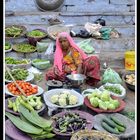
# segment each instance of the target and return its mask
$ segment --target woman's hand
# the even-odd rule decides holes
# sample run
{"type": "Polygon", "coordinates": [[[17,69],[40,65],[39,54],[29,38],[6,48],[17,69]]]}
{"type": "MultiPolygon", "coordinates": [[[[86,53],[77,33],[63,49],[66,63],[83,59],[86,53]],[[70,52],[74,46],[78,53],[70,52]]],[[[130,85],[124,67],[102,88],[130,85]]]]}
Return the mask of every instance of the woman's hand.
{"type": "Polygon", "coordinates": [[[82,74],[83,72],[82,68],[82,64],[79,64],[77,69],[77,73],[78,73],[82,74]]]}
{"type": "Polygon", "coordinates": [[[77,74],[77,71],[72,71],[71,74],[77,74]]]}
{"type": "Polygon", "coordinates": [[[63,70],[67,73],[71,73],[71,70],[66,64],[64,68],[66,70],[63,70]]]}
{"type": "Polygon", "coordinates": [[[54,73],[57,75],[61,74],[60,73],[59,69],[55,66],[54,69],[54,73]]]}

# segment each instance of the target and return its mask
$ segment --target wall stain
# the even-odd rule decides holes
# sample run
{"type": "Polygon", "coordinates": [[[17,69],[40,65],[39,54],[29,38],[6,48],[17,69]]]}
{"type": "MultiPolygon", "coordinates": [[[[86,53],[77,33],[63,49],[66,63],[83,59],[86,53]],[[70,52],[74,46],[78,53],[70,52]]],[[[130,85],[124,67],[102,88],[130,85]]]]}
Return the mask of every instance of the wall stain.
{"type": "Polygon", "coordinates": [[[89,0],[86,2],[92,2],[96,0],[94,0],[89,0]]]}

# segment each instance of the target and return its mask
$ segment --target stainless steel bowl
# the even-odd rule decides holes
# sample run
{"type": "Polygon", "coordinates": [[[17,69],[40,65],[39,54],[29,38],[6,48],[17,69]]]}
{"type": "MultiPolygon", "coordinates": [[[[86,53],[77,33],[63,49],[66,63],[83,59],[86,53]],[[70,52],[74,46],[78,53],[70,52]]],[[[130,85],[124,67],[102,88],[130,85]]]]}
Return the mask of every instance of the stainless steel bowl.
{"type": "Polygon", "coordinates": [[[85,82],[86,76],[82,74],[71,74],[66,76],[69,81],[70,81],[73,86],[79,86],[85,82]]]}
{"type": "Polygon", "coordinates": [[[64,7],[64,4],[65,0],[34,0],[35,4],[36,4],[37,8],[43,11],[59,11],[60,10],[63,5],[64,7]]]}

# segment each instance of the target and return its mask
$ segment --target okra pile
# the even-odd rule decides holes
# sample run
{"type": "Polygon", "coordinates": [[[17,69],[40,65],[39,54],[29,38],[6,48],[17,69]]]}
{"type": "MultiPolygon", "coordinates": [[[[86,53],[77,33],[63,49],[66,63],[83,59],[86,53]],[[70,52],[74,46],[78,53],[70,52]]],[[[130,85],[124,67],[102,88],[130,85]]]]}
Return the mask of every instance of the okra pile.
{"type": "MultiPolygon", "coordinates": [[[[29,74],[29,73],[26,69],[18,68],[16,69],[10,70],[10,72],[16,81],[17,80],[25,80],[29,74]]],[[[8,80],[12,80],[12,79],[8,72],[6,70],[5,75],[5,79],[8,80]]]]}
{"type": "Polygon", "coordinates": [[[32,95],[33,96],[23,97],[25,96],[20,96],[16,97],[16,99],[14,101],[9,98],[8,99],[8,108],[13,110],[15,112],[19,112],[19,105],[21,104],[26,107],[26,108],[30,110],[35,110],[33,109],[37,110],[41,109],[43,105],[42,100],[41,102],[41,97],[39,97],[32,95]]]}

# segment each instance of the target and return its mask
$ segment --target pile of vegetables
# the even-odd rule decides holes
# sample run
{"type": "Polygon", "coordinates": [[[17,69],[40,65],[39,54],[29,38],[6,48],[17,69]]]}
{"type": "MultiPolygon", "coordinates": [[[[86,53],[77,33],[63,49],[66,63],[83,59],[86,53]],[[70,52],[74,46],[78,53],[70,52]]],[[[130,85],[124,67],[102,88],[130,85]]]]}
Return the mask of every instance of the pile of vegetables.
{"type": "Polygon", "coordinates": [[[23,29],[19,27],[17,27],[13,25],[13,26],[5,28],[5,33],[7,37],[16,37],[20,36],[23,31],[23,29]]]}
{"type": "Polygon", "coordinates": [[[107,118],[103,118],[103,120],[101,122],[102,127],[107,131],[114,134],[120,134],[124,132],[125,132],[126,128],[125,124],[124,124],[114,117],[112,116],[110,116],[110,118],[105,117],[107,118]]]}
{"type": "Polygon", "coordinates": [[[32,65],[37,68],[40,69],[45,69],[49,67],[50,65],[50,61],[48,60],[39,59],[35,59],[33,60],[32,61],[32,65]]]}
{"type": "Polygon", "coordinates": [[[39,73],[33,73],[34,75],[34,81],[41,81],[43,77],[43,75],[39,73]]]}
{"type": "Polygon", "coordinates": [[[10,43],[6,42],[5,45],[5,50],[9,50],[11,47],[10,43]]]}
{"type": "Polygon", "coordinates": [[[27,108],[27,109],[31,110],[35,109],[38,110],[42,108],[43,104],[41,100],[41,97],[38,97],[33,95],[31,96],[26,97],[24,96],[20,96],[16,97],[16,98],[13,102],[9,97],[8,100],[8,108],[13,110],[15,112],[19,112],[19,105],[21,104],[27,108]]]}
{"type": "Polygon", "coordinates": [[[135,85],[135,74],[128,74],[130,75],[126,75],[126,81],[128,84],[135,85]]]}
{"type": "Polygon", "coordinates": [[[42,37],[46,35],[47,34],[42,31],[38,30],[34,30],[32,31],[27,33],[27,36],[32,37],[42,37]]]}
{"type": "Polygon", "coordinates": [[[114,99],[112,99],[108,91],[107,90],[103,91],[98,91],[96,90],[92,92],[93,93],[87,96],[89,101],[90,101],[90,103],[93,107],[98,108],[105,110],[114,110],[120,106],[120,102],[118,100],[114,99]]]}
{"type": "Polygon", "coordinates": [[[121,113],[130,119],[134,121],[135,121],[135,111],[124,111],[121,113]]]}
{"type": "Polygon", "coordinates": [[[54,118],[56,124],[55,125],[55,130],[62,133],[72,133],[78,130],[81,130],[86,128],[86,124],[88,123],[86,119],[85,118],[81,118],[79,114],[77,113],[71,113],[69,112],[64,115],[65,116],[59,117],[53,117],[53,120],[54,118]]]}
{"type": "Polygon", "coordinates": [[[48,62],[48,60],[38,59],[34,59],[33,62],[34,63],[47,62],[48,62]]]}
{"type": "Polygon", "coordinates": [[[5,113],[5,114],[17,128],[28,135],[33,139],[31,140],[39,140],[51,138],[55,136],[56,135],[52,133],[53,128],[52,126],[52,122],[51,120],[47,120],[40,116],[38,114],[35,110],[32,110],[30,111],[23,106],[21,105],[19,105],[19,110],[21,114],[20,117],[15,116],[8,112],[5,113]]]}
{"type": "Polygon", "coordinates": [[[118,87],[112,86],[104,86],[104,90],[105,89],[112,92],[120,95],[122,92],[118,87]]]}
{"type": "Polygon", "coordinates": [[[29,64],[30,60],[28,59],[20,59],[22,60],[11,57],[6,57],[5,59],[5,63],[8,64],[29,64]]]}
{"type": "MultiPolygon", "coordinates": [[[[17,68],[17,69],[10,70],[10,72],[16,81],[17,80],[25,80],[29,74],[29,72],[25,69],[21,68],[17,68]]],[[[5,79],[8,80],[12,80],[12,79],[7,71],[5,73],[5,79]]]]}
{"type": "Polygon", "coordinates": [[[61,106],[76,105],[78,103],[78,99],[74,94],[73,96],[70,92],[66,91],[63,91],[62,93],[54,95],[51,96],[50,101],[55,104],[61,106]]]}
{"type": "Polygon", "coordinates": [[[24,52],[24,53],[28,52],[32,52],[36,51],[36,47],[27,43],[20,43],[22,44],[18,44],[13,47],[13,49],[14,49],[19,52],[24,52]]]}
{"type": "MultiPolygon", "coordinates": [[[[26,95],[27,96],[28,96],[38,93],[38,86],[33,86],[28,82],[23,81],[19,81],[17,80],[16,82],[26,95]]],[[[7,84],[7,88],[9,91],[10,92],[15,95],[21,95],[21,93],[19,89],[17,87],[14,82],[9,83],[7,84]]]]}

